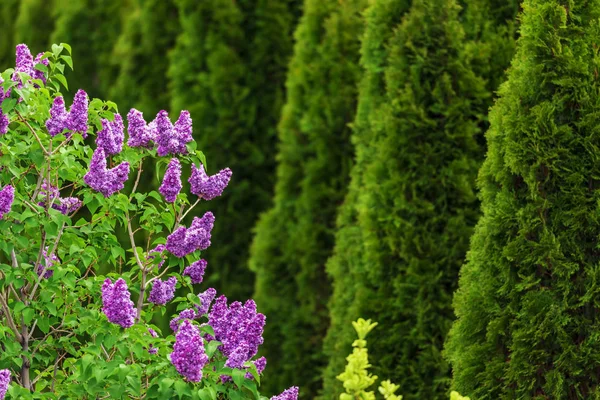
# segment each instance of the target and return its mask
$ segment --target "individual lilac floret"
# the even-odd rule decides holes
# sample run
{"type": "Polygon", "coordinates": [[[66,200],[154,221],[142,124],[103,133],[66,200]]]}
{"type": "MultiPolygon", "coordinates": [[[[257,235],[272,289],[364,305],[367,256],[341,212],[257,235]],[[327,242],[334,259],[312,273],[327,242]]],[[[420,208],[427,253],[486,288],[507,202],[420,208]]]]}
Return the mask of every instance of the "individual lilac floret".
{"type": "MultiPolygon", "coordinates": [[[[33,78],[34,72],[34,62],[33,57],[27,45],[23,44],[16,45],[16,64],[14,72],[12,78],[13,81],[18,82],[20,79],[18,73],[24,73],[33,78]]],[[[22,87],[21,82],[18,87],[22,87]]]]}
{"type": "Polygon", "coordinates": [[[88,112],[89,100],[86,92],[80,89],[76,94],[66,119],[66,127],[74,133],[76,132],[81,133],[85,139],[87,136],[88,112]]]}
{"type": "Polygon", "coordinates": [[[43,250],[42,255],[44,260],[44,264],[38,264],[36,271],[39,276],[43,273],[43,278],[48,279],[53,275],[53,271],[52,267],[55,265],[60,263],[60,259],[54,254],[48,255],[48,246],[43,250]]]}
{"type": "Polygon", "coordinates": [[[220,296],[215,302],[209,315],[209,325],[214,329],[215,335],[215,339],[223,343],[218,349],[228,358],[236,358],[230,362],[237,364],[246,362],[256,355],[258,348],[263,342],[263,333],[265,322],[265,316],[257,312],[256,305],[253,300],[249,300],[243,305],[239,302],[233,302],[228,308],[226,296],[220,296]]]}
{"type": "Polygon", "coordinates": [[[36,57],[34,61],[34,68],[32,78],[41,80],[45,85],[46,81],[46,78],[44,72],[39,70],[35,69],[35,65],[39,64],[43,64],[47,67],[49,66],[49,62],[48,58],[42,59],[44,53],[39,53],[36,57]]]}
{"type": "Polygon", "coordinates": [[[107,278],[104,282],[102,288],[102,298],[103,306],[102,310],[110,322],[117,324],[125,328],[131,327],[134,323],[136,315],[136,312],[133,301],[130,300],[130,294],[126,283],[121,277],[113,284],[111,279],[107,278]]]}
{"type": "Polygon", "coordinates": [[[122,149],[124,140],[124,127],[122,117],[117,113],[114,117],[114,121],[110,121],[106,119],[101,119],[102,126],[103,128],[97,133],[96,144],[100,147],[102,147],[107,155],[112,155],[120,153],[122,149]]]}
{"type": "Polygon", "coordinates": [[[146,147],[148,148],[152,146],[151,142],[156,139],[156,124],[151,125],[147,125],[144,119],[142,112],[132,108],[127,115],[128,125],[128,132],[129,138],[127,142],[128,146],[133,147],[146,147]]]}
{"type": "Polygon", "coordinates": [[[88,172],[84,177],[84,181],[93,189],[101,193],[106,197],[108,197],[114,193],[124,188],[124,184],[128,178],[130,167],[129,163],[125,161],[110,170],[107,169],[107,163],[104,151],[103,149],[99,147],[94,151],[88,172]]]}
{"type": "Polygon", "coordinates": [[[181,175],[181,164],[177,158],[172,158],[168,166],[164,176],[163,181],[159,189],[159,191],[164,197],[166,201],[170,203],[174,203],[178,195],[182,188],[181,175]]]}
{"type": "Polygon", "coordinates": [[[201,163],[199,169],[192,163],[192,172],[188,181],[191,185],[191,193],[196,195],[206,200],[210,200],[223,194],[223,190],[227,187],[232,175],[232,171],[228,168],[222,170],[218,173],[212,176],[208,176],[205,171],[204,167],[201,163]]]}
{"type": "Polygon", "coordinates": [[[171,320],[169,325],[171,329],[176,333],[179,328],[179,323],[180,321],[189,319],[191,320],[196,319],[197,315],[193,309],[185,309],[179,313],[179,315],[171,320]]]}
{"type": "Polygon", "coordinates": [[[10,211],[12,204],[14,200],[14,189],[11,185],[7,185],[0,190],[0,220],[4,215],[10,211]]]}
{"type": "Polygon", "coordinates": [[[202,370],[209,360],[205,352],[203,340],[200,334],[198,327],[193,324],[188,320],[185,319],[176,335],[176,340],[170,358],[177,371],[188,380],[192,382],[199,382],[202,377],[202,370]]]}
{"type": "Polygon", "coordinates": [[[207,266],[207,262],[203,259],[202,259],[193,263],[189,266],[184,269],[183,275],[190,277],[192,284],[198,284],[202,283],[205,270],[207,266]]]}
{"type": "Polygon", "coordinates": [[[157,152],[158,156],[165,156],[169,154],[187,154],[186,143],[193,141],[192,132],[192,121],[189,112],[185,110],[181,112],[180,116],[175,125],[172,124],[166,111],[162,110],[158,114],[155,120],[157,133],[156,141],[158,145],[157,152]]]}
{"type": "Polygon", "coordinates": [[[214,215],[210,212],[206,212],[201,219],[195,216],[189,228],[181,227],[177,228],[172,234],[167,237],[166,248],[171,253],[180,258],[197,250],[204,250],[210,246],[211,232],[214,225],[214,215]]]}
{"type": "MultiPolygon", "coordinates": [[[[253,363],[256,367],[258,375],[261,375],[265,368],[267,363],[267,361],[265,357],[261,357],[258,359],[253,361],[253,363]]],[[[252,379],[255,377],[249,372],[248,371],[245,375],[246,380],[247,379],[252,379]]]]}
{"type": "Polygon", "coordinates": [[[207,314],[209,310],[210,306],[216,295],[216,290],[213,288],[209,288],[202,293],[198,295],[201,305],[200,306],[196,306],[197,316],[201,316],[207,314]]]}
{"type": "Polygon", "coordinates": [[[299,387],[290,387],[290,388],[286,390],[279,395],[271,397],[271,399],[269,400],[297,400],[298,398],[299,387]]]}
{"type": "MultiPolygon", "coordinates": [[[[3,135],[7,133],[8,132],[9,120],[8,116],[3,113],[1,109],[0,110],[0,135],[3,135]]],[[[0,103],[2,101],[1,97],[0,99],[0,103]]]]}
{"type": "Polygon", "coordinates": [[[53,104],[50,110],[50,118],[46,122],[46,127],[50,135],[53,137],[61,133],[66,127],[67,113],[65,106],[64,99],[62,96],[58,96],[54,99],[53,104]]]}
{"type": "Polygon", "coordinates": [[[170,277],[168,280],[164,281],[157,279],[154,281],[152,289],[149,296],[148,301],[158,305],[164,305],[171,300],[174,296],[175,288],[177,281],[177,277],[170,277]]]}
{"type": "Polygon", "coordinates": [[[4,399],[10,383],[11,377],[11,371],[7,369],[4,369],[0,370],[0,400],[4,399]]]}

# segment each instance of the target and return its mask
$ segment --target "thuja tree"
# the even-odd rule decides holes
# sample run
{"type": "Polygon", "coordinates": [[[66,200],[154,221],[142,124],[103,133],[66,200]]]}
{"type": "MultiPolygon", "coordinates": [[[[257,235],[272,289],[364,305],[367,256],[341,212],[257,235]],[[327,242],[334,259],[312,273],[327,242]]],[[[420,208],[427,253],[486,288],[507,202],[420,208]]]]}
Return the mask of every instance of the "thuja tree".
{"type": "Polygon", "coordinates": [[[230,293],[235,298],[243,298],[251,294],[247,284],[253,282],[253,275],[247,267],[248,253],[252,229],[260,212],[270,204],[274,177],[275,151],[275,128],[283,98],[283,86],[288,58],[292,48],[291,34],[297,1],[275,0],[254,2],[223,0],[200,2],[193,0],[178,0],[178,6],[182,31],[172,52],[169,72],[173,111],[188,107],[193,118],[203,126],[202,133],[198,138],[200,148],[216,155],[213,159],[217,165],[222,162],[218,155],[228,153],[227,163],[238,172],[233,178],[234,188],[219,203],[216,210],[228,215],[221,226],[215,228],[214,237],[228,244],[219,249],[211,249],[211,258],[220,268],[215,285],[230,293]],[[242,205],[246,211],[233,212],[242,205]]]}
{"type": "MultiPolygon", "coordinates": [[[[332,323],[326,343],[326,351],[334,357],[327,371],[326,394],[338,393],[341,387],[332,379],[341,362],[340,349],[352,340],[344,321],[355,319],[357,315],[374,315],[385,329],[374,334],[373,357],[377,362],[376,372],[398,383],[407,399],[433,398],[447,392],[450,369],[441,356],[444,339],[452,321],[451,296],[457,285],[458,271],[466,253],[469,237],[479,214],[474,188],[476,174],[484,154],[482,135],[486,111],[493,97],[486,81],[494,48],[486,39],[489,35],[500,41],[513,38],[486,31],[485,25],[468,36],[462,23],[485,8],[483,2],[472,2],[462,11],[455,0],[413,0],[409,13],[402,19],[407,3],[400,1],[375,3],[367,13],[369,24],[363,45],[363,56],[367,71],[361,93],[355,139],[357,159],[350,191],[340,215],[341,228],[329,269],[334,280],[335,293],[331,303],[332,323]]],[[[477,30],[469,25],[470,33],[477,30]]]]}
{"type": "MultiPolygon", "coordinates": [[[[196,204],[220,196],[232,177],[229,168],[209,177],[205,172],[203,156],[195,150],[190,113],[183,110],[174,124],[166,111],[160,111],[154,120],[147,124],[140,111],[133,109],[123,119],[112,102],[92,99],[82,90],[78,90],[68,111],[60,89],[68,84],[62,72],[71,61],[69,45],[56,46],[35,60],[25,44],[17,46],[16,66],[1,73],[0,144],[0,307],[1,311],[0,397],[27,399],[63,398],[80,399],[116,398],[267,399],[257,391],[266,359],[256,357],[266,318],[258,312],[254,300],[230,303],[212,287],[197,292],[208,266],[200,253],[210,246],[215,217],[210,211],[199,217],[192,214],[196,204]],[[144,158],[166,166],[158,191],[146,190],[139,185],[144,158]],[[176,303],[178,312],[164,332],[149,322],[155,313],[164,313],[167,303],[176,303]],[[121,247],[114,231],[118,225],[128,232],[129,246],[121,247]],[[183,170],[191,171],[188,181],[182,182],[183,170]],[[131,191],[123,188],[130,179],[133,183],[131,191]],[[174,298],[176,290],[184,296],[174,298]]],[[[291,387],[273,400],[292,400],[298,397],[298,387],[291,387]]]]}
{"type": "Polygon", "coordinates": [[[287,102],[283,110],[279,130],[277,180],[273,207],[261,217],[256,229],[256,236],[251,249],[250,267],[256,274],[255,300],[276,319],[283,318],[282,323],[275,326],[271,324],[264,334],[270,344],[264,347],[264,353],[279,372],[264,382],[272,390],[285,382],[296,381],[302,385],[305,398],[314,398],[320,387],[320,372],[326,362],[320,346],[328,324],[326,303],[330,290],[324,267],[333,245],[333,234],[336,207],[344,196],[351,162],[350,129],[348,125],[353,119],[356,106],[357,86],[361,71],[358,63],[361,31],[364,24],[361,15],[367,1],[355,0],[345,2],[308,0],[304,4],[304,13],[295,34],[296,44],[287,79],[287,102]]]}
{"type": "Polygon", "coordinates": [[[14,39],[14,25],[18,14],[19,4],[19,0],[5,0],[0,2],[0,25],[2,28],[2,33],[0,36],[0,65],[7,65],[14,57],[14,47],[16,43],[14,39]]]}
{"type": "Polygon", "coordinates": [[[599,292],[595,283],[598,278],[598,168],[596,143],[598,100],[598,54],[600,3],[551,0],[529,0],[524,2],[520,40],[507,83],[502,86],[499,99],[490,114],[491,127],[487,134],[489,150],[479,177],[483,214],[472,239],[468,260],[462,269],[459,287],[454,303],[458,319],[453,326],[446,351],[453,368],[453,386],[477,399],[547,398],[566,399],[593,398],[600,396],[600,378],[597,372],[599,355],[597,348],[600,319],[596,309],[599,292]]]}
{"type": "MultiPolygon", "coordinates": [[[[79,55],[80,61],[76,69],[69,73],[69,81],[73,87],[86,87],[91,96],[105,97],[116,76],[115,66],[111,61],[113,48],[121,31],[123,17],[130,9],[128,1],[116,0],[54,0],[53,15],[55,22],[55,28],[50,37],[52,43],[66,42],[72,45],[75,53],[79,55]]],[[[66,99],[71,99],[72,93],[65,93],[66,99]]]]}
{"type": "MultiPolygon", "coordinates": [[[[50,44],[49,35],[54,29],[54,0],[20,0],[18,15],[14,24],[14,34],[16,43],[27,43],[33,51],[42,51],[48,48],[50,44]]],[[[15,47],[11,46],[10,54],[15,47]]]]}

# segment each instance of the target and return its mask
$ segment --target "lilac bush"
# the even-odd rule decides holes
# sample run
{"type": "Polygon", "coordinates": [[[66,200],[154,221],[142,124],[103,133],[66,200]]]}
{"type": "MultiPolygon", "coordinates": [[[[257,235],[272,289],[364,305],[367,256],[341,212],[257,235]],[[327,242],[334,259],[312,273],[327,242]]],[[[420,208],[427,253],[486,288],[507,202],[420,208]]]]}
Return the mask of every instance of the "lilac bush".
{"type": "MultiPolygon", "coordinates": [[[[202,287],[208,263],[201,253],[211,246],[211,230],[218,219],[210,212],[195,216],[194,206],[222,195],[233,173],[227,168],[211,176],[205,171],[206,159],[193,142],[193,123],[190,113],[183,110],[174,124],[167,111],[162,111],[149,123],[137,109],[128,110],[125,122],[114,102],[91,98],[79,87],[68,110],[61,91],[69,89],[64,70],[72,65],[69,45],[52,45],[52,50],[33,57],[27,45],[17,45],[15,66],[0,74],[0,329],[2,340],[0,380],[0,398],[38,399],[47,398],[92,399],[125,398],[164,399],[267,399],[259,394],[260,377],[268,361],[258,355],[266,319],[252,300],[230,303],[214,289],[202,287]],[[163,171],[160,189],[143,191],[140,185],[146,159],[163,171]],[[155,314],[164,314],[169,304],[176,310],[166,331],[151,323],[155,314]],[[122,233],[128,238],[128,245],[123,247],[116,234],[122,233]],[[184,171],[190,177],[184,186],[181,177],[184,171]]],[[[272,399],[297,399],[297,388],[291,388],[272,399]]]]}

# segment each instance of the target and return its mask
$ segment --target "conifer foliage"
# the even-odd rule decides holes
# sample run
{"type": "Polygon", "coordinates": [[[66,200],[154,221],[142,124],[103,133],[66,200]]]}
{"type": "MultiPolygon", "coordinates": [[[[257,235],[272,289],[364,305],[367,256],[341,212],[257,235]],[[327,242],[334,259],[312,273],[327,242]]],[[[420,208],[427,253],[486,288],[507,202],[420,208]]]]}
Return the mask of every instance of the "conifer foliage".
{"type": "Polygon", "coordinates": [[[599,90],[600,1],[579,2],[566,0],[525,0],[520,39],[507,83],[502,86],[499,99],[490,114],[491,127],[487,134],[489,150],[479,178],[483,213],[472,240],[467,264],[462,268],[459,289],[455,298],[455,308],[458,319],[453,325],[446,351],[453,368],[454,387],[477,399],[549,398],[558,399],[597,398],[600,394],[600,378],[598,374],[600,317],[598,310],[599,287],[596,283],[600,277],[598,242],[600,227],[599,209],[598,116],[600,111],[599,90]]]}
{"type": "Polygon", "coordinates": [[[14,30],[15,40],[16,43],[27,43],[35,57],[36,53],[37,54],[50,48],[49,34],[54,30],[54,18],[53,14],[54,4],[54,0],[20,0],[19,5],[18,16],[16,17],[14,30]]]}
{"type": "Polygon", "coordinates": [[[19,4],[19,0],[2,0],[0,3],[0,27],[2,27],[2,32],[0,35],[0,64],[1,68],[10,65],[14,62],[15,45],[14,30],[14,25],[18,14],[19,4]]]}
{"type": "Polygon", "coordinates": [[[256,273],[256,301],[273,322],[266,325],[264,354],[269,361],[269,367],[279,372],[262,383],[271,391],[293,382],[301,387],[301,397],[313,399],[321,385],[319,376],[325,363],[321,345],[328,323],[326,304],[330,289],[324,266],[333,246],[336,208],[343,198],[347,186],[352,154],[349,123],[353,120],[356,106],[357,86],[361,72],[358,62],[363,20],[361,14],[368,1],[307,0],[304,4],[303,15],[295,35],[296,43],[287,81],[287,100],[279,126],[279,144],[276,188],[273,207],[261,217],[251,251],[250,266],[256,273]]]}

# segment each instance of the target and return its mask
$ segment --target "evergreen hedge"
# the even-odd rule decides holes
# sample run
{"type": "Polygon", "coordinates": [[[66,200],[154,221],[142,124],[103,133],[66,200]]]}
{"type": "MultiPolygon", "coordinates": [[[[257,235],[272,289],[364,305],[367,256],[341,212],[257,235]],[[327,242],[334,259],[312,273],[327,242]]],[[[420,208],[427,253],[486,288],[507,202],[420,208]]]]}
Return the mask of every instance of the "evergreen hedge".
{"type": "Polygon", "coordinates": [[[447,354],[453,368],[453,386],[476,399],[569,399],[596,398],[600,397],[599,350],[600,315],[598,311],[599,288],[597,282],[600,277],[598,242],[600,227],[600,171],[598,142],[600,109],[599,90],[600,1],[577,2],[566,0],[525,0],[521,36],[508,80],[500,89],[500,98],[490,113],[491,127],[487,134],[489,150],[479,177],[483,214],[472,239],[468,260],[462,269],[459,287],[454,304],[458,319],[453,325],[447,347],[447,354]]]}
{"type": "MultiPolygon", "coordinates": [[[[328,270],[334,282],[334,294],[330,303],[332,322],[325,344],[325,352],[331,358],[325,374],[324,399],[338,397],[342,387],[334,378],[343,368],[343,356],[353,339],[347,322],[361,315],[376,318],[382,327],[372,338],[371,352],[377,363],[376,374],[399,384],[408,399],[436,398],[447,394],[450,368],[441,355],[444,340],[453,318],[451,300],[473,227],[479,215],[474,188],[476,174],[484,154],[482,135],[486,111],[491,102],[493,88],[503,68],[489,66],[492,60],[507,61],[510,55],[498,54],[500,50],[511,52],[512,30],[483,20],[481,14],[501,18],[490,1],[469,2],[463,11],[454,0],[413,0],[408,14],[403,18],[407,1],[376,1],[367,12],[367,28],[362,51],[366,73],[361,88],[354,140],[357,158],[348,195],[340,211],[334,256],[328,261],[328,270]]],[[[517,4],[513,3],[513,18],[517,4]]]]}
{"type": "Polygon", "coordinates": [[[295,384],[301,387],[301,398],[313,399],[321,386],[320,372],[326,361],[322,353],[322,340],[328,325],[328,314],[325,305],[331,289],[323,266],[333,247],[336,208],[343,199],[347,185],[352,156],[349,124],[354,118],[357,95],[357,86],[361,73],[359,65],[359,40],[363,27],[361,13],[367,4],[367,0],[355,0],[340,2],[336,0],[307,0],[304,4],[304,13],[295,34],[296,42],[287,80],[287,100],[279,126],[279,149],[274,204],[261,218],[256,228],[256,236],[251,249],[250,267],[256,274],[256,289],[254,297],[259,307],[273,322],[266,326],[263,353],[267,358],[271,369],[278,372],[262,382],[266,391],[274,393],[279,388],[295,384]]]}
{"type": "Polygon", "coordinates": [[[207,260],[215,278],[206,282],[237,301],[251,297],[254,277],[247,265],[251,232],[259,213],[270,205],[274,182],[275,154],[275,137],[274,132],[283,98],[285,72],[292,49],[292,34],[297,11],[297,1],[275,0],[252,2],[225,0],[204,1],[188,0],[177,0],[182,30],[171,53],[169,73],[172,110],[173,114],[185,107],[191,112],[198,148],[213,155],[207,169],[210,175],[225,167],[231,167],[233,174],[230,189],[222,197],[202,206],[213,211],[220,222],[213,231],[213,240],[224,245],[207,251],[207,260]]]}

